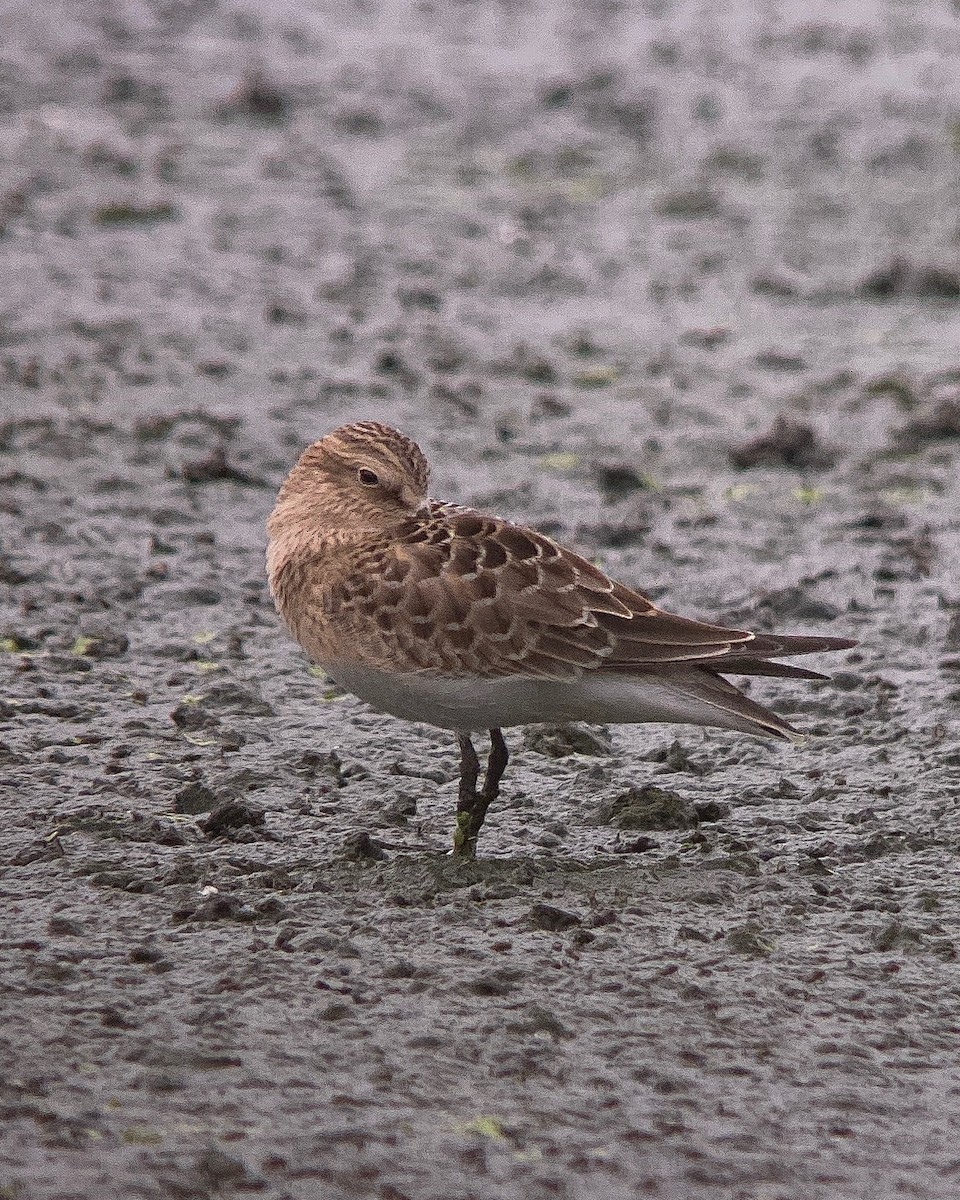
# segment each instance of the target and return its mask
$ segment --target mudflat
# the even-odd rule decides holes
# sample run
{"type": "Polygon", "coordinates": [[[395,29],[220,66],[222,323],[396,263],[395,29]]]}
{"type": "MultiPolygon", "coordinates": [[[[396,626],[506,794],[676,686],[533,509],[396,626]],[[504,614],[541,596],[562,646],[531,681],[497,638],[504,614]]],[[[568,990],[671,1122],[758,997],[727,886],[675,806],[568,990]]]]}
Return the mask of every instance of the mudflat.
{"type": "Polygon", "coordinates": [[[609,4],[247,6],[225,3],[20,6],[5,16],[0,78],[0,638],[0,1197],[18,1200],[231,1197],[306,1200],[633,1200],[873,1200],[954,1197],[960,1189],[960,934],[960,258],[957,253],[960,53],[952,9],[810,6],[662,4],[647,13],[609,4]],[[279,625],[265,585],[263,525],[279,483],[303,446],[347,420],[384,420],[418,439],[434,465],[433,494],[533,524],[676,612],[756,629],[859,637],[858,650],[820,660],[832,683],[755,682],[751,692],[811,736],[797,748],[679,726],[538,728],[510,732],[511,769],[473,865],[449,859],[458,765],[448,734],[376,714],[317,675],[279,625]]]}

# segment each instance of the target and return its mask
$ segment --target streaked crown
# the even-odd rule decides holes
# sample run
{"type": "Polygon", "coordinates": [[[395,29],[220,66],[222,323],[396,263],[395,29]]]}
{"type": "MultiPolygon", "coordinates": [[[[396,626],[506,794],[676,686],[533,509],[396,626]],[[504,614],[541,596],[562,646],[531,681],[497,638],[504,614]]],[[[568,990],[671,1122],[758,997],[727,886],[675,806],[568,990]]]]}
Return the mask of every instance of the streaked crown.
{"type": "Polygon", "coordinates": [[[397,472],[408,476],[421,492],[425,495],[429,479],[429,466],[419,446],[411,439],[397,430],[378,422],[366,421],[343,426],[333,431],[316,444],[329,453],[346,460],[372,460],[391,467],[397,472]]]}
{"type": "Polygon", "coordinates": [[[426,502],[429,467],[417,443],[391,427],[372,421],[342,426],[306,448],[284,482],[268,526],[273,537],[292,532],[346,531],[389,527],[418,513],[426,502]]]}

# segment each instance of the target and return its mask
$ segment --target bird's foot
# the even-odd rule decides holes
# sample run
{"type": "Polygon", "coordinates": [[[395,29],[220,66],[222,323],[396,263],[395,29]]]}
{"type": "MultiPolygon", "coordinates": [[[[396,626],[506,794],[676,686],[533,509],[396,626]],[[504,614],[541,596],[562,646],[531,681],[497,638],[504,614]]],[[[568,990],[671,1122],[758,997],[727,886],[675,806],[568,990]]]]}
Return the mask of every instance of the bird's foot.
{"type": "Polygon", "coordinates": [[[474,814],[471,809],[460,807],[457,812],[453,841],[453,857],[466,861],[472,861],[476,856],[476,847],[479,828],[475,821],[474,814]]]}

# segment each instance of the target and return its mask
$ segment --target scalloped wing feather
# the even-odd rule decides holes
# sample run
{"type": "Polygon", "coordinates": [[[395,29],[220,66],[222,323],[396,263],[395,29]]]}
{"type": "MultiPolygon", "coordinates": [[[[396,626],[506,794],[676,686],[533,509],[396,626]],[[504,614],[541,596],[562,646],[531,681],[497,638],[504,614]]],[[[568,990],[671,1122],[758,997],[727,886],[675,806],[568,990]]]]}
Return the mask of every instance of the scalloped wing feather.
{"type": "Polygon", "coordinates": [[[700,622],[662,611],[641,594],[609,579],[596,567],[541,534],[471,511],[434,503],[427,518],[413,521],[360,555],[338,563],[319,563],[315,586],[324,592],[326,612],[348,638],[347,651],[370,661],[419,672],[492,678],[515,675],[568,681],[593,670],[632,674],[673,663],[702,664],[735,672],[810,676],[801,669],[764,666],[765,658],[848,646],[846,639],[760,635],[700,622]]]}

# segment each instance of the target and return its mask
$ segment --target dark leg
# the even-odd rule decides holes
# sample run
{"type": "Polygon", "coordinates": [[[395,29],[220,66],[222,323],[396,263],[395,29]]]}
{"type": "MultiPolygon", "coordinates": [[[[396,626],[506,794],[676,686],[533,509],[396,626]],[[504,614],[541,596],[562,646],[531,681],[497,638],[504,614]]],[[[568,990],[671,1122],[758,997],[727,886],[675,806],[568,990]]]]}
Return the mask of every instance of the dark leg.
{"type": "Polygon", "coordinates": [[[458,811],[471,810],[477,796],[477,784],[480,768],[479,760],[469,735],[463,734],[458,734],[458,741],[461,755],[458,811]]]}
{"type": "Polygon", "coordinates": [[[454,857],[474,858],[476,839],[470,840],[473,812],[478,799],[477,788],[480,766],[478,758],[470,737],[466,734],[457,734],[460,751],[460,779],[453,852],[454,857]]]}
{"type": "Polygon", "coordinates": [[[509,755],[506,743],[501,730],[496,728],[489,730],[491,749],[488,759],[483,790],[483,795],[487,805],[497,798],[499,791],[499,785],[508,763],[509,755]]]}
{"type": "Polygon", "coordinates": [[[499,784],[508,762],[508,750],[501,731],[493,728],[490,732],[491,749],[488,759],[482,792],[477,790],[479,774],[479,761],[469,736],[462,734],[458,735],[461,757],[461,772],[456,827],[454,835],[454,857],[473,859],[476,854],[477,839],[488,809],[499,793],[499,784]]]}

